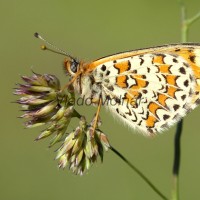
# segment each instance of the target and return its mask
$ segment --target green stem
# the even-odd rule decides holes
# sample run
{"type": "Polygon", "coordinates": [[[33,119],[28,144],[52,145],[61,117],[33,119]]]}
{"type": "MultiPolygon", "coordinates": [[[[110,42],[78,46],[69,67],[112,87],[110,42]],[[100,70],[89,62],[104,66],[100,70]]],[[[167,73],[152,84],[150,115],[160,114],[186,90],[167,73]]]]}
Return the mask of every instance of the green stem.
{"type": "MultiPolygon", "coordinates": [[[[183,127],[183,120],[182,120],[178,123],[177,127],[174,142],[174,155],[173,174],[173,183],[172,196],[172,200],[179,200],[179,175],[181,156],[181,138],[183,127]]],[[[184,4],[182,0],[178,0],[179,3],[181,7],[181,30],[181,42],[184,43],[188,41],[188,33],[190,25],[200,18],[200,12],[198,13],[194,16],[188,19],[187,20],[186,13],[186,9],[184,4]]]]}
{"type": "Polygon", "coordinates": [[[200,12],[198,12],[198,13],[189,19],[187,21],[188,26],[192,25],[192,24],[200,18],[200,12]]]}
{"type": "Polygon", "coordinates": [[[168,198],[161,193],[158,189],[144,174],[129,161],[119,152],[113,147],[111,145],[110,149],[118,156],[133,170],[149,185],[163,200],[168,200],[168,198]]]}
{"type": "MultiPolygon", "coordinates": [[[[179,174],[181,158],[181,138],[183,127],[183,120],[182,120],[179,122],[178,123],[174,140],[174,154],[173,173],[173,181],[172,196],[172,200],[179,200],[179,174]]],[[[181,42],[185,43],[187,41],[188,33],[188,26],[186,22],[186,9],[184,4],[181,0],[179,1],[181,8],[181,42]]]]}
{"type": "Polygon", "coordinates": [[[188,36],[188,27],[189,29],[188,24],[186,21],[186,9],[184,5],[185,4],[181,4],[181,26],[182,24],[181,31],[181,42],[183,43],[187,42],[188,36]]]}
{"type": "Polygon", "coordinates": [[[174,155],[173,172],[173,185],[172,196],[172,200],[178,200],[179,198],[179,172],[180,166],[181,150],[181,136],[183,128],[183,120],[182,120],[178,123],[177,127],[174,142],[174,155]]]}

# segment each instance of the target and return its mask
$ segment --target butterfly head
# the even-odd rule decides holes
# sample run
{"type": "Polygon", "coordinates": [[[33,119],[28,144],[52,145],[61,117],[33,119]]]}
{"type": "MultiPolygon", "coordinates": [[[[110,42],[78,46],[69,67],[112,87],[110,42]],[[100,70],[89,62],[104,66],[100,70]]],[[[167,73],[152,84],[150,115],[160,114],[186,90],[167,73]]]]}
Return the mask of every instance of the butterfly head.
{"type": "Polygon", "coordinates": [[[80,64],[77,60],[73,59],[71,59],[67,58],[66,60],[65,58],[64,65],[64,69],[67,75],[71,76],[69,77],[74,77],[77,72],[78,72],[80,68],[80,64]]]}
{"type": "Polygon", "coordinates": [[[70,81],[66,84],[65,88],[70,86],[71,84],[75,90],[80,93],[81,89],[81,79],[80,77],[83,72],[82,64],[75,59],[73,58],[66,58],[64,62],[64,70],[67,76],[68,74],[70,78],[70,81]]]}

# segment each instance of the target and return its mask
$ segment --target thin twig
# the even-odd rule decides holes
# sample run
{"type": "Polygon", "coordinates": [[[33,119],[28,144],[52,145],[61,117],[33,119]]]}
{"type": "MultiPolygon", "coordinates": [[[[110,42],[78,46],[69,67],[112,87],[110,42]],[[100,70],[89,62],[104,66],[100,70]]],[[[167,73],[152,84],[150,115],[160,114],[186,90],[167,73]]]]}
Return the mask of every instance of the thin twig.
{"type": "MultiPolygon", "coordinates": [[[[173,173],[173,185],[172,196],[172,200],[179,200],[179,176],[181,157],[181,138],[183,127],[183,120],[182,120],[178,123],[174,140],[174,154],[173,173]]],[[[187,18],[186,13],[186,9],[184,4],[182,0],[178,0],[179,3],[181,8],[181,42],[183,42],[183,43],[188,41],[188,32],[190,25],[200,18],[200,12],[188,19],[187,18]]]]}
{"type": "Polygon", "coordinates": [[[174,155],[175,155],[174,159],[173,174],[176,175],[179,173],[180,164],[180,160],[181,148],[180,148],[181,146],[179,138],[181,137],[181,135],[183,127],[183,120],[182,120],[178,123],[176,132],[175,137],[174,144],[175,148],[174,155]]]}
{"type": "Polygon", "coordinates": [[[186,9],[184,4],[183,3],[179,5],[181,5],[181,42],[183,43],[187,42],[188,32],[188,24],[186,22],[186,9]]]}
{"type": "Polygon", "coordinates": [[[200,13],[199,11],[196,15],[186,21],[186,22],[188,25],[189,27],[191,25],[200,18],[200,13]]]}
{"type": "Polygon", "coordinates": [[[118,156],[133,170],[149,185],[163,200],[168,200],[168,198],[161,193],[158,189],[144,174],[129,161],[118,151],[113,147],[111,145],[110,149],[118,156]]]}
{"type": "Polygon", "coordinates": [[[174,155],[173,172],[173,188],[174,186],[172,193],[172,199],[174,200],[178,200],[179,198],[179,171],[180,167],[181,151],[181,136],[183,128],[183,120],[182,120],[178,123],[174,140],[174,155]]]}
{"type": "MultiPolygon", "coordinates": [[[[183,120],[182,120],[177,124],[176,133],[174,139],[174,154],[173,173],[173,183],[172,196],[172,200],[179,200],[179,174],[181,158],[181,138],[183,127],[183,120]]],[[[185,42],[187,41],[188,33],[188,27],[186,23],[185,24],[186,16],[186,9],[184,4],[182,0],[179,0],[179,1],[181,8],[181,42],[185,42]]]]}

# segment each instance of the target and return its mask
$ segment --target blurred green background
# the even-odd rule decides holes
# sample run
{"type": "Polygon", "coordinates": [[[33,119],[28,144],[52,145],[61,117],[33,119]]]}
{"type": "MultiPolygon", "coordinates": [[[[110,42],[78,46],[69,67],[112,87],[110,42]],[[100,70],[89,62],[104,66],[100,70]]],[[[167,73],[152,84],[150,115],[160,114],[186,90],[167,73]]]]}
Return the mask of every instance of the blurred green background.
{"type": "MultiPolygon", "coordinates": [[[[1,29],[0,44],[1,64],[0,83],[1,93],[0,116],[0,143],[1,153],[0,176],[0,199],[5,200],[36,200],[73,199],[77,200],[104,199],[126,200],[133,199],[142,200],[146,199],[155,200],[160,199],[139,176],[132,171],[114,154],[110,151],[106,153],[103,165],[99,162],[92,167],[90,171],[81,177],[74,175],[67,170],[58,170],[56,161],[54,161],[54,149],[48,149],[48,139],[37,143],[33,141],[42,129],[24,129],[22,122],[18,117],[22,114],[18,105],[10,103],[17,99],[12,94],[15,83],[20,82],[20,75],[31,75],[31,69],[39,73],[49,73],[54,74],[60,78],[63,84],[67,82],[62,68],[63,56],[40,50],[41,41],[35,39],[32,34],[37,31],[43,35],[46,39],[75,56],[87,61],[114,53],[137,48],[180,42],[180,8],[176,0],[139,0],[107,1],[108,0],[94,1],[90,0],[80,1],[59,0],[55,1],[39,0],[30,1],[24,0],[0,0],[0,25],[1,29]]],[[[112,145],[116,148],[146,174],[167,196],[171,196],[173,151],[173,140],[175,127],[152,139],[141,136],[119,123],[102,108],[101,115],[103,122],[102,130],[106,132],[112,145]]],[[[200,149],[200,135],[199,128],[200,110],[198,107],[184,119],[184,131],[182,139],[182,158],[180,180],[180,191],[182,200],[195,200],[200,199],[199,187],[200,173],[200,159],[199,155],[200,149]]],[[[190,28],[189,41],[194,42],[200,42],[200,20],[190,28]]],[[[187,0],[188,15],[191,16],[200,10],[200,1],[192,0],[187,0]]],[[[92,107],[77,108],[81,113],[88,113],[88,120],[96,109],[92,107]]]]}

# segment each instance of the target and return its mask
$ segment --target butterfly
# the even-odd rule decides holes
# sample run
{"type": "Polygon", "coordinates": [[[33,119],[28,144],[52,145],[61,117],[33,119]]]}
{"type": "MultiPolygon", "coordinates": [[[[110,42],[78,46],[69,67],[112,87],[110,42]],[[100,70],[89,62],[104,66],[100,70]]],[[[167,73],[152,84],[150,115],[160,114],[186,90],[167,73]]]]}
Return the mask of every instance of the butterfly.
{"type": "Polygon", "coordinates": [[[200,44],[172,44],[168,45],[135,50],[104,57],[88,63],[80,62],[75,59],[65,59],[64,66],[66,71],[73,80],[74,77],[73,85],[78,94],[85,99],[89,98],[95,104],[99,104],[100,98],[103,103],[114,115],[132,128],[137,129],[148,135],[163,131],[177,122],[200,103],[200,44]]]}
{"type": "Polygon", "coordinates": [[[64,62],[64,68],[66,72],[71,78],[70,84],[72,84],[76,92],[84,99],[90,99],[93,105],[98,105],[98,112],[101,105],[105,106],[114,116],[119,119],[132,128],[138,130],[146,135],[153,135],[169,128],[182,118],[189,112],[195,108],[200,102],[200,44],[192,43],[186,43],[184,44],[172,44],[147,48],[119,53],[100,58],[91,62],[86,62],[80,61],[65,53],[67,57],[64,62]]]}

